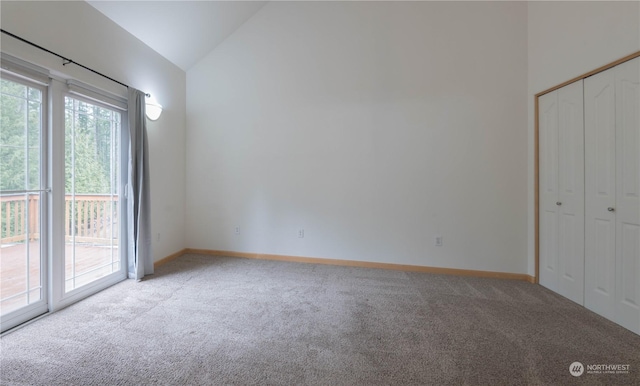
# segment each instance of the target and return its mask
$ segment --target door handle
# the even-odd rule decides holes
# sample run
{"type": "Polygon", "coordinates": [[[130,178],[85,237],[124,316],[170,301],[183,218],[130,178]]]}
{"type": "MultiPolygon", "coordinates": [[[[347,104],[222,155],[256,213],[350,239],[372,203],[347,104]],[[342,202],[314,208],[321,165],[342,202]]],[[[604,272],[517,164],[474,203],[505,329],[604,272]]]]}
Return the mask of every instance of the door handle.
{"type": "Polygon", "coordinates": [[[615,210],[616,209],[612,207],[608,207],[607,210],[610,212],[614,212],[615,210]]]}
{"type": "Polygon", "coordinates": [[[558,206],[561,206],[563,204],[560,202],[556,202],[557,207],[558,206]]]}

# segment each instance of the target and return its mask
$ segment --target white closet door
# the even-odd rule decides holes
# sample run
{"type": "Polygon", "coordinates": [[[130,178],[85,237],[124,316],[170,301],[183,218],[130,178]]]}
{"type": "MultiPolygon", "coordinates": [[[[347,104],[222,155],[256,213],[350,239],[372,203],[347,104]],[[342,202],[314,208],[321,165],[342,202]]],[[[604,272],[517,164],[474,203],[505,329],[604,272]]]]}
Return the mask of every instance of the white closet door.
{"type": "Polygon", "coordinates": [[[584,306],[610,319],[615,321],[615,212],[611,211],[615,206],[616,165],[615,116],[615,70],[611,69],[590,77],[584,80],[585,138],[585,297],[584,306]]]}
{"type": "Polygon", "coordinates": [[[584,297],[584,149],[583,81],[573,83],[558,90],[559,122],[558,163],[558,212],[558,293],[582,305],[584,297]]]}
{"type": "Polygon", "coordinates": [[[558,131],[558,92],[555,91],[544,95],[539,98],[539,142],[540,146],[539,163],[540,205],[540,240],[539,283],[549,289],[557,292],[558,288],[558,211],[559,207],[556,203],[558,199],[558,142],[559,138],[558,131]]]}
{"type": "Polygon", "coordinates": [[[616,248],[615,262],[616,266],[616,322],[636,333],[640,333],[640,57],[615,67],[616,105],[616,205],[615,210],[616,238],[615,242],[616,248]]]}
{"type": "Polygon", "coordinates": [[[540,179],[540,284],[578,303],[583,305],[584,291],[584,135],[583,112],[583,82],[578,81],[539,98],[540,179]]]}

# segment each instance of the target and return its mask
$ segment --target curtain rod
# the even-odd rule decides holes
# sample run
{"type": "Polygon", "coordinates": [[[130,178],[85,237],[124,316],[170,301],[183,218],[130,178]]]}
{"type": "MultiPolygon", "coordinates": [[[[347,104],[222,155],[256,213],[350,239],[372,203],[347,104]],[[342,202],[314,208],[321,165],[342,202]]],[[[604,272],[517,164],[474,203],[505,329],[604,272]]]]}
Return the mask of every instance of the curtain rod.
{"type": "MultiPolygon", "coordinates": [[[[127,88],[133,88],[128,85],[115,79],[108,76],[75,61],[50,50],[34,43],[14,34],[7,31],[3,29],[0,29],[0,33],[1,32],[10,36],[16,39],[39,49],[62,59],[63,61],[63,66],[70,64],[74,64],[82,68],[91,72],[123,86],[127,88]]],[[[150,97],[150,93],[145,93],[146,97],[150,97]]]]}

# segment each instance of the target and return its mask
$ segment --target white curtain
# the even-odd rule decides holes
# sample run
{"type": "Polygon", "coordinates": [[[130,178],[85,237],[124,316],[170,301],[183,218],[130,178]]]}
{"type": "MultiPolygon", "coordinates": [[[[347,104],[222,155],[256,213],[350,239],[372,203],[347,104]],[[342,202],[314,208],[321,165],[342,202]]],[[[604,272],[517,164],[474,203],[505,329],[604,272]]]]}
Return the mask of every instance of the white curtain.
{"type": "Polygon", "coordinates": [[[128,224],[128,277],[141,280],[145,275],[153,273],[154,268],[151,247],[150,197],[148,154],[148,146],[145,113],[145,94],[139,90],[129,87],[128,98],[129,142],[129,156],[127,202],[128,224]]]}

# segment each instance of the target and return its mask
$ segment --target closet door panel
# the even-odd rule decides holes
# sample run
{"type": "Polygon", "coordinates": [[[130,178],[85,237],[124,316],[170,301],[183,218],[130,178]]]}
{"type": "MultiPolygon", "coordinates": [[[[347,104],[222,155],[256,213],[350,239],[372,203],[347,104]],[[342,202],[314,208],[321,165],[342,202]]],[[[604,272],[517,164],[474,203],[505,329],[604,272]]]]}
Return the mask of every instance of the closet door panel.
{"type": "Polygon", "coordinates": [[[616,95],[616,193],[616,285],[616,322],[635,332],[640,334],[640,57],[615,67],[616,95]]]}
{"type": "Polygon", "coordinates": [[[558,92],[554,91],[539,98],[539,133],[540,153],[539,157],[540,205],[540,259],[539,263],[540,273],[539,283],[552,290],[558,292],[558,205],[556,205],[558,198],[558,92]]]}
{"type": "Polygon", "coordinates": [[[584,132],[583,109],[583,81],[578,81],[558,90],[559,121],[558,164],[558,217],[559,221],[558,232],[558,293],[578,303],[583,305],[584,291],[584,132]]]}
{"type": "Polygon", "coordinates": [[[608,318],[613,320],[615,315],[615,212],[610,209],[615,207],[616,195],[615,187],[616,181],[615,101],[615,71],[611,69],[590,77],[584,80],[585,142],[585,295],[584,303],[586,307],[608,318]]]}
{"type": "Polygon", "coordinates": [[[549,289],[557,292],[557,288],[558,244],[558,220],[557,213],[549,210],[542,213],[540,237],[540,278],[539,283],[549,289]]]}

